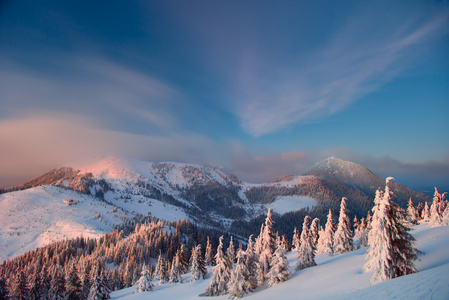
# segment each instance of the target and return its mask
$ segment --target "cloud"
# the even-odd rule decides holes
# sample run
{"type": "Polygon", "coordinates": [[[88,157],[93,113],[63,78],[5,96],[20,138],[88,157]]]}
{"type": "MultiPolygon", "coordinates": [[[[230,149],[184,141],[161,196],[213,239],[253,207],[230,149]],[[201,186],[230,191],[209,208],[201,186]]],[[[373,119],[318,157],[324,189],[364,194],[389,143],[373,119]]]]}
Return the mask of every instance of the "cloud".
{"type": "Polygon", "coordinates": [[[236,142],[232,142],[230,149],[230,154],[231,160],[229,166],[229,171],[243,179],[250,182],[264,182],[280,176],[289,175],[301,175],[306,169],[311,167],[315,162],[312,157],[304,152],[298,151],[284,152],[276,154],[256,156],[250,153],[243,144],[236,142]]]}
{"type": "Polygon", "coordinates": [[[6,186],[17,184],[71,161],[82,159],[90,159],[104,155],[111,155],[126,156],[151,161],[170,161],[193,162],[207,164],[209,160],[221,161],[223,147],[206,137],[193,133],[184,131],[163,136],[140,135],[117,131],[99,129],[93,120],[75,115],[68,114],[50,115],[24,117],[20,119],[12,119],[0,121],[0,139],[2,143],[0,150],[0,157],[7,158],[0,160],[0,186],[6,186]]]}
{"type": "Polygon", "coordinates": [[[397,76],[417,58],[420,51],[416,46],[423,45],[443,31],[447,33],[447,16],[442,14],[435,16],[424,21],[408,20],[403,26],[395,27],[397,23],[387,19],[388,24],[379,25],[378,14],[365,12],[354,19],[350,19],[347,24],[336,31],[331,39],[311,52],[291,56],[291,60],[288,64],[265,53],[261,49],[250,54],[242,54],[245,58],[236,71],[235,94],[231,95],[235,99],[233,112],[237,115],[244,130],[255,136],[271,133],[295,124],[315,121],[336,113],[347,107],[350,103],[375,90],[397,76]]]}

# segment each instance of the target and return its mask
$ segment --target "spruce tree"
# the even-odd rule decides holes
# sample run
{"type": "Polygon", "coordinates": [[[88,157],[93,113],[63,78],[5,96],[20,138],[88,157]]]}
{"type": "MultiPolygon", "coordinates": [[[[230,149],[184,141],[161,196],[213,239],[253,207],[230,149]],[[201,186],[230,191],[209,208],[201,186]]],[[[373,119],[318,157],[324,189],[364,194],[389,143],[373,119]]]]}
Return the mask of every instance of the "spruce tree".
{"type": "Polygon", "coordinates": [[[248,286],[247,279],[249,275],[249,271],[246,264],[246,257],[245,252],[238,248],[237,255],[237,262],[236,266],[231,275],[230,281],[228,287],[231,298],[240,298],[244,296],[249,291],[248,286]]]}
{"type": "Polygon", "coordinates": [[[314,243],[314,247],[316,247],[318,242],[319,237],[320,225],[320,221],[318,218],[314,218],[312,221],[310,228],[311,238],[312,236],[312,242],[314,243]]]}
{"type": "Polygon", "coordinates": [[[60,268],[56,267],[55,269],[54,267],[52,274],[52,278],[50,282],[50,289],[48,293],[49,297],[50,300],[60,300],[64,299],[65,293],[65,278],[60,268]]]}
{"type": "Polygon", "coordinates": [[[426,222],[429,222],[430,220],[430,211],[427,201],[425,203],[424,209],[423,209],[421,218],[426,222]]]}
{"type": "Polygon", "coordinates": [[[209,235],[207,238],[206,249],[205,258],[205,262],[206,266],[211,266],[215,265],[215,263],[213,251],[212,246],[210,242],[209,235]]]}
{"type": "Polygon", "coordinates": [[[298,251],[299,250],[300,242],[300,235],[298,230],[295,226],[292,242],[292,247],[294,251],[298,251]]]}
{"type": "Polygon", "coordinates": [[[147,265],[145,264],[144,264],[141,272],[141,276],[137,282],[137,286],[135,291],[133,292],[136,293],[140,293],[153,290],[154,286],[151,282],[152,278],[151,277],[151,273],[147,265]]]}
{"type": "Polygon", "coordinates": [[[414,202],[413,204],[412,198],[410,198],[408,203],[407,212],[407,220],[412,224],[417,224],[417,218],[416,209],[414,206],[414,202]]]}
{"type": "Polygon", "coordinates": [[[271,262],[276,246],[276,238],[275,234],[273,230],[273,223],[271,209],[268,209],[267,218],[266,216],[265,223],[263,229],[262,238],[261,242],[262,250],[259,256],[259,270],[258,274],[259,284],[263,284],[265,280],[266,275],[269,271],[271,262]]]}
{"type": "Polygon", "coordinates": [[[5,281],[4,276],[2,272],[0,272],[0,300],[6,300],[9,292],[8,291],[6,284],[6,279],[5,281]]]}
{"type": "Polygon", "coordinates": [[[226,254],[233,265],[234,264],[236,260],[235,247],[234,249],[233,238],[231,235],[230,243],[227,249],[226,254]]]}
{"type": "Polygon", "coordinates": [[[179,256],[181,254],[177,251],[173,259],[169,276],[169,283],[182,283],[182,267],[180,263],[179,256]]]}
{"type": "Polygon", "coordinates": [[[340,211],[339,221],[337,229],[334,236],[334,254],[340,254],[354,250],[353,239],[353,234],[350,228],[350,221],[349,217],[346,212],[346,202],[347,198],[343,197],[341,202],[340,211]]]}
{"type": "Polygon", "coordinates": [[[367,224],[365,218],[362,218],[361,221],[359,228],[359,232],[360,238],[359,237],[358,247],[364,247],[368,246],[368,234],[369,232],[367,228],[367,224]]]}
{"type": "Polygon", "coordinates": [[[254,249],[254,245],[252,239],[252,234],[249,238],[246,253],[246,265],[248,269],[248,277],[247,281],[248,285],[248,290],[251,291],[255,289],[258,285],[257,282],[258,260],[257,254],[255,253],[254,249]]]}
{"type": "Polygon", "coordinates": [[[442,215],[441,204],[442,196],[439,192],[437,188],[435,187],[434,197],[433,198],[433,202],[430,209],[430,218],[429,222],[430,226],[434,227],[441,226],[442,222],[442,215]]]}
{"type": "Polygon", "coordinates": [[[309,228],[310,217],[307,215],[304,219],[302,231],[301,235],[300,246],[297,257],[296,271],[316,265],[314,251],[315,250],[309,228]]]}
{"type": "Polygon", "coordinates": [[[190,261],[190,270],[192,277],[191,276],[191,281],[196,281],[201,279],[205,279],[205,277],[207,273],[207,271],[205,267],[205,263],[201,256],[201,244],[199,244],[193,249],[190,261]]]}
{"type": "Polygon", "coordinates": [[[334,230],[333,219],[331,210],[329,210],[325,227],[325,229],[322,235],[320,233],[317,249],[317,254],[332,254],[333,252],[334,230]]]}
{"type": "Polygon", "coordinates": [[[181,267],[183,274],[185,274],[188,272],[189,268],[188,259],[187,261],[186,252],[184,246],[184,244],[181,244],[181,246],[179,250],[178,249],[179,255],[179,259],[181,267]]]}
{"type": "Polygon", "coordinates": [[[41,293],[41,283],[39,274],[37,270],[35,268],[35,270],[31,275],[28,280],[28,299],[31,300],[38,300],[42,298],[43,296],[41,293]]]}
{"type": "Polygon", "coordinates": [[[287,280],[290,276],[289,265],[285,253],[284,249],[281,244],[278,244],[274,254],[269,272],[267,273],[268,285],[270,287],[274,285],[287,280]]]}
{"type": "Polygon", "coordinates": [[[74,263],[72,263],[71,267],[66,277],[66,282],[65,284],[66,288],[65,295],[65,299],[70,300],[75,300],[82,299],[82,288],[81,281],[79,277],[78,271],[74,263]]]}
{"type": "Polygon", "coordinates": [[[385,281],[400,276],[417,272],[412,262],[417,259],[417,254],[420,252],[412,246],[414,239],[408,232],[409,229],[404,225],[403,218],[404,217],[398,207],[390,202],[391,198],[389,184],[393,177],[387,177],[385,191],[381,200],[376,197],[375,205],[373,208],[373,213],[372,228],[369,233],[369,248],[366,255],[367,262],[364,267],[364,271],[375,271],[370,282],[385,281]]]}
{"type": "Polygon", "coordinates": [[[211,277],[211,281],[206,291],[206,296],[214,296],[223,295],[228,293],[228,289],[227,285],[230,279],[232,271],[232,265],[227,256],[223,252],[223,236],[220,236],[219,243],[215,257],[216,264],[214,268],[213,267],[213,272],[211,277]]]}
{"type": "Polygon", "coordinates": [[[91,300],[95,300],[110,299],[110,292],[106,284],[106,280],[105,279],[103,275],[102,277],[101,271],[100,269],[96,267],[93,273],[93,277],[92,284],[89,291],[88,299],[91,300]]]}
{"type": "Polygon", "coordinates": [[[10,290],[10,297],[14,299],[20,300],[24,300],[28,299],[29,293],[28,294],[29,291],[27,285],[27,279],[23,271],[20,271],[13,282],[13,283],[10,290]]]}

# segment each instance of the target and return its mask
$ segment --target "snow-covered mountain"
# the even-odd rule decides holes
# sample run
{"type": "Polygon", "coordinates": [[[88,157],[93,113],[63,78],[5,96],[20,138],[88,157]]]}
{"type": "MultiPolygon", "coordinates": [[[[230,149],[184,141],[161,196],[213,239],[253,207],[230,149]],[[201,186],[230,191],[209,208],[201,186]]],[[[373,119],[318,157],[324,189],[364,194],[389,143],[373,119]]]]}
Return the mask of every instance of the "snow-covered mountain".
{"type": "MultiPolygon", "coordinates": [[[[332,180],[338,183],[352,188],[372,198],[374,198],[376,190],[379,188],[384,189],[386,180],[378,176],[362,165],[340,159],[333,157],[329,158],[319,162],[303,175],[311,175],[330,180],[332,180]]],[[[391,189],[395,196],[395,202],[405,207],[411,197],[415,203],[420,202],[431,201],[430,197],[424,193],[412,190],[398,183],[392,182],[391,185],[391,189]]]]}
{"type": "Polygon", "coordinates": [[[72,163],[50,171],[24,184],[0,191],[0,241],[0,260],[20,254],[25,251],[52,241],[81,234],[85,236],[93,236],[110,231],[126,217],[131,218],[138,214],[149,215],[167,220],[190,219],[203,226],[219,228],[244,236],[256,232],[254,219],[264,214],[269,207],[279,214],[276,220],[281,232],[290,234],[307,213],[314,217],[323,218],[329,209],[337,211],[342,197],[348,197],[348,209],[352,215],[364,216],[371,207],[373,197],[355,184],[359,177],[370,178],[362,186],[384,187],[384,181],[361,166],[332,158],[320,163],[306,176],[284,176],[262,184],[250,184],[220,169],[201,165],[170,162],[153,163],[124,158],[106,157],[89,163],[72,163]]]}
{"type": "MultiPolygon", "coordinates": [[[[414,227],[411,232],[416,239],[416,247],[424,253],[415,264],[419,272],[372,285],[369,284],[373,272],[363,273],[363,267],[366,261],[365,257],[366,247],[355,251],[336,256],[326,255],[319,255],[315,257],[317,266],[307,268],[295,273],[296,252],[292,252],[287,255],[293,278],[269,288],[265,285],[257,288],[254,292],[245,295],[243,299],[336,299],[448,299],[449,291],[449,278],[447,274],[449,270],[449,226],[430,228],[427,222],[414,227]]],[[[157,279],[153,282],[155,286],[154,290],[138,294],[133,294],[136,286],[113,292],[110,299],[136,300],[147,299],[177,299],[181,300],[204,299],[204,293],[210,282],[212,270],[209,266],[207,275],[205,280],[189,282],[190,274],[183,275],[183,284],[176,283],[159,285],[157,279]]],[[[213,299],[229,299],[229,295],[215,296],[213,299]]]]}

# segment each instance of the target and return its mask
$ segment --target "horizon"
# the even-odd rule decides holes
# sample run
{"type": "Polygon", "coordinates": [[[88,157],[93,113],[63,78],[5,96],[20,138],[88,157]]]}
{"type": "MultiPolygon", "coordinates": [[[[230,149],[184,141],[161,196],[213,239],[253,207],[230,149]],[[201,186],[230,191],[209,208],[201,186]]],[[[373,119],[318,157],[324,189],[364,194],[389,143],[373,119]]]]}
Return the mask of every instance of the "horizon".
{"type": "Polygon", "coordinates": [[[136,1],[82,2],[70,3],[48,0],[44,1],[2,1],[0,5],[0,188],[20,184],[71,161],[112,154],[147,161],[173,161],[221,167],[245,181],[258,183],[289,174],[300,175],[325,158],[333,156],[362,165],[381,177],[394,176],[398,182],[414,189],[427,189],[435,185],[443,191],[449,189],[449,106],[447,84],[449,80],[449,2],[379,1],[363,4],[354,0],[301,2],[247,1],[136,1]]]}

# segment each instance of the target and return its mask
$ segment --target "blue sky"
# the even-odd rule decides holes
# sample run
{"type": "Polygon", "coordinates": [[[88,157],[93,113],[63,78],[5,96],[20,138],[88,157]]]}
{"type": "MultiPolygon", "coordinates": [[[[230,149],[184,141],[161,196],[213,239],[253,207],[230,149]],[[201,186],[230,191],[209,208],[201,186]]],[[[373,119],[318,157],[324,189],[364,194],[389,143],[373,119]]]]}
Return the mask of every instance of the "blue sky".
{"type": "Polygon", "coordinates": [[[439,1],[96,1],[1,1],[0,9],[0,186],[7,186],[31,178],[71,160],[109,154],[133,157],[151,161],[175,161],[201,163],[224,168],[249,181],[260,182],[284,174],[301,174],[319,160],[333,156],[363,164],[380,176],[393,175],[399,183],[415,186],[449,185],[449,3],[439,1]]]}

